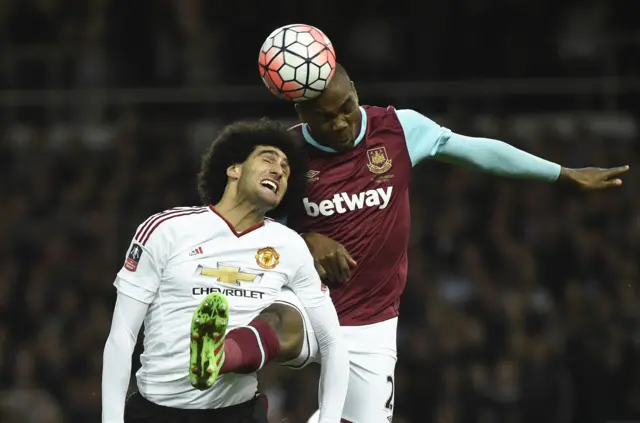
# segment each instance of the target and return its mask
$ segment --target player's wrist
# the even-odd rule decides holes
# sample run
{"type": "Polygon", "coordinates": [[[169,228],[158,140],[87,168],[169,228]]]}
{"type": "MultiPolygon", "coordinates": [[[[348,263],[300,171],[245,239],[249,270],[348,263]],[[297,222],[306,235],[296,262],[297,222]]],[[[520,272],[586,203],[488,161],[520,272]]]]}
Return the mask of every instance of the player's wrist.
{"type": "Polygon", "coordinates": [[[557,182],[572,182],[575,180],[574,175],[575,169],[568,168],[564,167],[561,167],[559,175],[557,179],[557,182]]]}

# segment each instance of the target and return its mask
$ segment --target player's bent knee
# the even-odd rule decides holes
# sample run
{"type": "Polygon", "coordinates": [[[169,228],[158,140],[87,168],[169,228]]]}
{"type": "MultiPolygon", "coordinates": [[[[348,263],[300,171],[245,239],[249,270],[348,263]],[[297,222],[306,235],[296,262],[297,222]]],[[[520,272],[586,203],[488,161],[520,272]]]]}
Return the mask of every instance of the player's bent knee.
{"type": "Polygon", "coordinates": [[[302,350],[304,341],[304,321],[299,311],[294,307],[287,304],[279,303],[275,303],[268,307],[262,314],[277,316],[277,327],[274,327],[280,342],[280,351],[276,361],[285,362],[294,359],[299,356],[302,350]]]}

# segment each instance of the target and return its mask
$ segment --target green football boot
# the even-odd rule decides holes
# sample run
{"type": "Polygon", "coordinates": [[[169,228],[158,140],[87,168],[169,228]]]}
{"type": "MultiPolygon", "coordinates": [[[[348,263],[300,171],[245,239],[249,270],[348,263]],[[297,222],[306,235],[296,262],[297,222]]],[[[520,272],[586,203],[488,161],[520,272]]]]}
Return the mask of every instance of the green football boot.
{"type": "Polygon", "coordinates": [[[205,390],[212,387],[224,362],[224,342],[228,321],[228,303],[226,298],[223,294],[215,292],[208,295],[197,308],[193,316],[191,326],[190,360],[189,377],[191,383],[196,389],[205,390]]]}

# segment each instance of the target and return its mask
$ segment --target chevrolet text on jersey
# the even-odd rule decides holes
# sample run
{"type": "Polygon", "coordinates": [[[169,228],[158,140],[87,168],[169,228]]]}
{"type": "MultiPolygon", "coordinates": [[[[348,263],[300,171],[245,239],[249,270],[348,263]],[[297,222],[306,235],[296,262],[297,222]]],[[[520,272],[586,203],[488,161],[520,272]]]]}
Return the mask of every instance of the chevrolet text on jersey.
{"type": "Polygon", "coordinates": [[[313,218],[319,215],[330,216],[336,213],[343,213],[360,209],[367,207],[376,207],[381,210],[386,208],[391,198],[393,187],[390,186],[386,188],[380,188],[369,190],[355,194],[341,193],[335,194],[332,199],[319,201],[319,204],[312,202],[307,198],[302,199],[307,214],[313,218]]]}
{"type": "Polygon", "coordinates": [[[225,288],[225,289],[214,287],[202,287],[198,286],[192,288],[192,295],[197,296],[205,296],[213,292],[218,292],[228,297],[232,296],[235,297],[240,297],[250,299],[263,299],[264,293],[256,291],[242,290],[244,289],[225,288]]]}

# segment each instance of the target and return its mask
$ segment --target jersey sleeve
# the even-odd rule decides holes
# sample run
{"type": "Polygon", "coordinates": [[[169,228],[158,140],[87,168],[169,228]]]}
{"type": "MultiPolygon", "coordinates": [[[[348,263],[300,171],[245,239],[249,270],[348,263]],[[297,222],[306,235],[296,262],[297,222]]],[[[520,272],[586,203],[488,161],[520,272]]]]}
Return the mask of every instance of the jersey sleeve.
{"type": "Polygon", "coordinates": [[[139,332],[149,305],[128,297],[119,291],[117,298],[113,316],[111,329],[104,348],[103,358],[102,387],[102,423],[123,423],[126,396],[131,374],[132,357],[139,332]]]}
{"type": "Polygon", "coordinates": [[[167,255],[168,243],[160,226],[147,237],[141,237],[147,228],[145,222],[139,226],[126,254],[124,265],[118,273],[116,280],[114,284],[118,291],[134,299],[147,304],[151,303],[159,287],[167,255]]]}
{"type": "Polygon", "coordinates": [[[305,244],[301,244],[305,249],[300,248],[299,254],[301,257],[299,261],[301,264],[294,276],[288,282],[288,286],[300,299],[305,308],[316,307],[320,306],[329,296],[328,288],[322,283],[314,265],[313,259],[305,244]]]}
{"type": "Polygon", "coordinates": [[[446,135],[451,132],[446,128],[439,125],[437,123],[416,111],[408,109],[396,110],[396,114],[403,129],[406,144],[412,167],[424,159],[435,156],[442,143],[446,142],[446,135]]]}
{"type": "Polygon", "coordinates": [[[430,119],[413,110],[406,109],[395,111],[404,131],[407,148],[413,166],[424,159],[432,157],[439,160],[467,166],[477,170],[502,176],[552,182],[556,180],[560,173],[561,166],[555,163],[530,154],[506,143],[498,140],[460,135],[440,126],[430,119]]]}
{"type": "Polygon", "coordinates": [[[346,399],[349,379],[349,361],[348,352],[342,338],[336,310],[330,298],[328,290],[321,282],[314,265],[313,259],[306,247],[300,249],[301,265],[294,277],[288,285],[298,297],[305,308],[318,342],[321,356],[320,393],[320,423],[339,422],[346,399]]]}
{"type": "Polygon", "coordinates": [[[465,166],[481,171],[501,176],[549,182],[556,181],[560,174],[561,168],[559,164],[541,158],[519,149],[502,141],[492,139],[466,136],[454,133],[450,133],[447,138],[439,147],[435,159],[465,166]]]}

